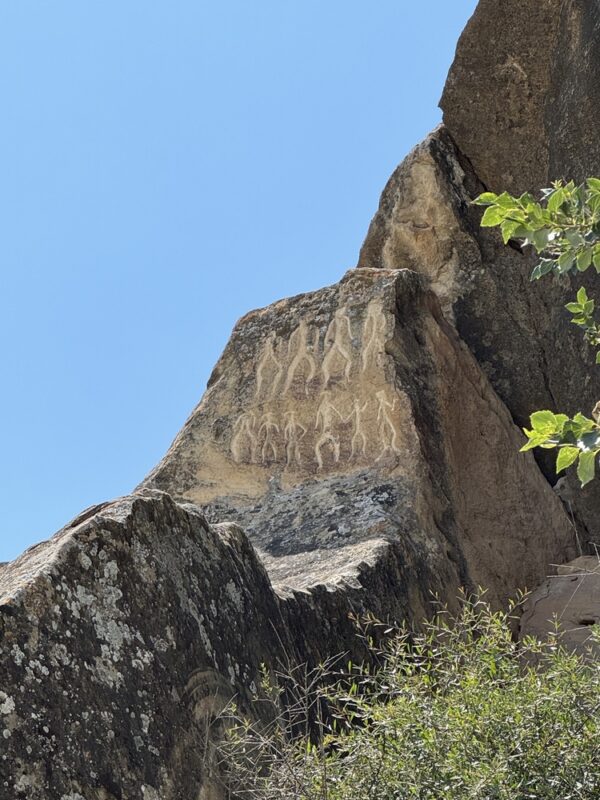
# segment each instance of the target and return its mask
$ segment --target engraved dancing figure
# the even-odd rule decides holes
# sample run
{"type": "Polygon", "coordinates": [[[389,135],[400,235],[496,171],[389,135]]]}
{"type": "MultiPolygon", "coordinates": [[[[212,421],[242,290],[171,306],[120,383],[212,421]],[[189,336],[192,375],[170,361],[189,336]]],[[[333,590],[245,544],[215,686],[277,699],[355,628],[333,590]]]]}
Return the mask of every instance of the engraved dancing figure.
{"type": "Polygon", "coordinates": [[[391,402],[387,399],[383,390],[380,390],[376,395],[378,402],[378,407],[377,418],[379,435],[383,449],[381,455],[382,457],[387,450],[391,450],[397,454],[402,453],[397,441],[398,435],[394,423],[389,414],[396,408],[397,398],[391,402]]]}
{"type": "Polygon", "coordinates": [[[284,428],[284,438],[286,445],[286,457],[287,465],[291,466],[294,461],[300,467],[301,466],[300,443],[308,431],[301,423],[296,420],[295,412],[291,410],[284,415],[287,421],[284,428]]]}
{"type": "Polygon", "coordinates": [[[322,369],[325,380],[325,387],[327,387],[332,377],[333,364],[337,358],[344,362],[344,375],[347,382],[349,382],[352,363],[352,333],[349,319],[344,308],[338,308],[328,327],[324,344],[325,353],[322,365],[322,369]]]}
{"type": "Polygon", "coordinates": [[[320,435],[315,446],[315,455],[319,469],[323,468],[322,448],[326,445],[330,445],[333,450],[334,460],[337,464],[340,456],[340,443],[338,438],[334,431],[334,414],[342,422],[342,418],[340,414],[327,397],[323,397],[317,413],[315,430],[320,430],[320,435]]]}

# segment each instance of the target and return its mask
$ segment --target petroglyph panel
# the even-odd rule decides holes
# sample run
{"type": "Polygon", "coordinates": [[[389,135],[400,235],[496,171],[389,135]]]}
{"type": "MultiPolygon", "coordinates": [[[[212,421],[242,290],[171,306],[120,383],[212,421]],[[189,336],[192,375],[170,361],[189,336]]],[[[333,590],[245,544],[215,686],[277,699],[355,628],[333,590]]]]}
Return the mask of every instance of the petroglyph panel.
{"type": "Polygon", "coordinates": [[[254,373],[254,388],[250,406],[239,412],[230,425],[229,457],[237,464],[258,465],[272,470],[278,466],[284,473],[315,474],[386,461],[394,464],[402,449],[400,432],[401,398],[386,381],[384,370],[386,340],[391,336],[391,317],[377,300],[355,309],[343,304],[323,319],[301,318],[288,334],[270,331],[260,346],[254,373]]]}

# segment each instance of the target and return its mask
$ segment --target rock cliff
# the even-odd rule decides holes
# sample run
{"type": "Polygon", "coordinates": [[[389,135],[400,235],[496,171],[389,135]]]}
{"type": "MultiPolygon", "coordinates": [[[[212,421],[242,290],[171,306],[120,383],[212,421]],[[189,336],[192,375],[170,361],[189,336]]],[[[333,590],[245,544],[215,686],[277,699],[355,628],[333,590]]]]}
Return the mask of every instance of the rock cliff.
{"type": "Polygon", "coordinates": [[[289,658],[313,662],[335,653],[360,650],[347,614],[364,612],[419,623],[431,609],[434,595],[453,605],[460,587],[486,586],[492,603],[501,606],[516,589],[538,585],[553,567],[578,555],[577,542],[598,541],[598,486],[558,498],[551,464],[518,453],[521,425],[535,408],[589,411],[600,395],[600,385],[581,340],[561,310],[571,281],[529,283],[530,260],[517,249],[503,247],[495,232],[481,231],[470,199],[483,189],[537,188],[555,177],[600,173],[597,128],[600,3],[563,0],[507,1],[500,17],[496,0],[482,0],[461,39],[442,100],[445,123],[413,151],[389,178],[357,263],[336,285],[253,311],[239,321],[200,401],[164,458],[131,496],[87,511],[52,538],[0,569],[0,727],[4,743],[0,769],[0,797],[69,800],[207,800],[220,794],[211,780],[211,717],[234,693],[242,707],[250,702],[260,666],[289,658]]]}

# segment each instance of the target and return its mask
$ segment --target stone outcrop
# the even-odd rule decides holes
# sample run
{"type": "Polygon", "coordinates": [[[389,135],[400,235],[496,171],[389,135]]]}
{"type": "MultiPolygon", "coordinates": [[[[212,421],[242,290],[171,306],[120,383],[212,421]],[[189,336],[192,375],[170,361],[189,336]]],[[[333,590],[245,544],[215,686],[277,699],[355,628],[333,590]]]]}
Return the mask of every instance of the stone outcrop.
{"type": "Polygon", "coordinates": [[[196,507],[176,505],[167,495],[124,498],[74,521],[48,541],[32,548],[3,570],[0,582],[0,797],[13,800],[164,800],[208,798],[207,720],[234,695],[243,706],[250,698],[260,663],[290,646],[280,606],[265,571],[243,533],[233,525],[209,526],[196,507]]]}
{"type": "Polygon", "coordinates": [[[147,484],[168,488],[178,501],[156,488],[86,511],[54,537],[3,568],[0,579],[0,709],[5,760],[0,761],[0,785],[11,798],[75,800],[177,800],[220,797],[211,756],[212,718],[232,696],[247,709],[263,662],[317,661],[336,653],[362,654],[348,613],[372,612],[384,619],[421,621],[435,594],[452,602],[461,586],[488,585],[493,602],[501,604],[516,586],[540,582],[550,561],[564,561],[572,551],[573,532],[560,503],[530,457],[517,454],[519,433],[473,357],[444,317],[424,278],[411,271],[355,270],[335,286],[248,315],[238,325],[214,373],[207,394],[147,484]],[[210,525],[206,517],[242,521],[250,539],[232,522],[210,525]]]}
{"type": "MultiPolygon", "coordinates": [[[[338,284],[249,313],[239,321],[200,401],[164,458],[132,496],[88,510],[59,533],[0,570],[0,797],[69,800],[204,800],[219,796],[211,771],[211,719],[233,694],[242,708],[249,705],[261,663],[290,659],[314,663],[335,653],[362,654],[348,613],[419,623],[431,611],[434,596],[453,605],[460,588],[486,587],[492,604],[501,606],[516,589],[535,586],[554,568],[577,555],[576,542],[598,541],[599,492],[595,483],[580,493],[565,481],[555,488],[551,462],[518,453],[522,425],[535,408],[589,411],[600,395],[600,385],[589,354],[561,307],[575,287],[569,279],[529,283],[531,260],[516,247],[503,247],[496,232],[479,230],[479,210],[469,203],[483,188],[518,190],[545,185],[553,177],[600,173],[600,147],[597,138],[600,2],[506,0],[500,17],[497,0],[482,0],[460,42],[443,97],[444,123],[408,156],[389,179],[357,262],[338,284]]],[[[534,595],[521,623],[525,632],[542,632],[551,592],[553,608],[564,601],[568,578],[560,575],[534,595]]],[[[592,608],[571,605],[573,625],[588,626],[592,608]]],[[[595,591],[595,573],[580,584],[595,591]]]]}
{"type": "MultiPolygon", "coordinates": [[[[589,415],[600,395],[600,370],[594,367],[594,354],[571,323],[564,306],[575,294],[581,279],[570,277],[529,282],[535,260],[516,246],[504,247],[497,230],[479,229],[480,209],[469,205],[472,198],[484,190],[520,192],[540,189],[559,177],[580,179],[600,172],[600,143],[594,133],[600,121],[600,4],[551,0],[503,3],[501,13],[495,0],[481,0],[459,43],[443,96],[444,124],[413,151],[391,176],[362,248],[358,265],[365,268],[409,268],[426,275],[462,339],[466,342],[518,425],[525,426],[532,411],[546,408],[571,414],[581,411],[589,415]]],[[[600,493],[595,484],[578,491],[575,476],[568,480],[569,505],[584,542],[600,542],[600,493]]],[[[535,454],[549,482],[556,482],[553,453],[535,454]]],[[[600,277],[586,273],[586,284],[600,297],[600,277]]]]}
{"type": "Polygon", "coordinates": [[[557,575],[550,577],[527,598],[520,622],[520,637],[533,636],[543,641],[547,640],[549,636],[558,634],[561,644],[583,656],[598,658],[600,654],[600,641],[592,633],[592,627],[600,625],[600,561],[597,556],[583,556],[558,567],[557,575]]]}
{"type": "Polygon", "coordinates": [[[165,457],[144,484],[202,504],[213,519],[233,519],[245,529],[275,582],[295,589],[334,583],[343,575],[352,575],[369,548],[375,548],[382,563],[391,555],[403,574],[381,598],[368,598],[377,609],[419,621],[434,594],[452,601],[461,587],[486,586],[494,603],[504,602],[516,586],[535,585],[545,574],[550,561],[563,561],[574,544],[573,531],[560,503],[530,458],[518,453],[520,434],[469,351],[440,311],[438,300],[420,276],[409,270],[360,269],[349,272],[339,284],[253,312],[240,320],[210,380],[209,389],[165,457]]]}
{"type": "Polygon", "coordinates": [[[507,190],[514,194],[540,189],[556,178],[565,177],[580,181],[600,170],[600,142],[596,134],[600,113],[600,3],[596,0],[503,0],[501,7],[496,0],[480,0],[476,10],[461,36],[440,104],[444,113],[444,122],[461,152],[468,158],[478,178],[492,191],[507,190]]]}

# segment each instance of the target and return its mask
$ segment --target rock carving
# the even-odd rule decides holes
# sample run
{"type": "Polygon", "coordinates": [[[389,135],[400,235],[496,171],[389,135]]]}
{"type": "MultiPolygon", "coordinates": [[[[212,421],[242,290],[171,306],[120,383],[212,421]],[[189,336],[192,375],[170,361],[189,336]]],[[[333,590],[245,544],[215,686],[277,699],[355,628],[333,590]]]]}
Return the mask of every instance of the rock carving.
{"type": "Polygon", "coordinates": [[[284,437],[286,448],[286,461],[288,466],[292,466],[295,462],[296,466],[301,466],[300,443],[308,431],[296,418],[295,410],[291,410],[285,413],[286,423],[284,427],[284,437]]]}
{"type": "Polygon", "coordinates": [[[281,363],[275,354],[275,347],[276,335],[272,331],[267,338],[257,365],[256,372],[256,384],[255,397],[260,397],[265,379],[268,379],[269,383],[265,392],[267,396],[272,397],[277,389],[282,374],[283,368],[281,363]]]}
{"type": "Polygon", "coordinates": [[[328,327],[325,337],[324,348],[325,352],[322,365],[325,389],[329,384],[336,372],[335,365],[336,360],[341,360],[343,364],[343,371],[346,381],[349,382],[352,363],[352,334],[350,321],[344,307],[337,309],[328,327]]]}
{"type": "Polygon", "coordinates": [[[377,304],[371,303],[368,307],[367,315],[363,326],[362,370],[363,372],[374,362],[378,355],[384,348],[387,320],[382,310],[377,304]]]}
{"type": "Polygon", "coordinates": [[[231,441],[230,450],[236,463],[248,462],[253,463],[257,461],[257,447],[258,443],[256,431],[256,416],[251,412],[244,412],[239,416],[234,425],[234,434],[231,441]]]}
{"type": "Polygon", "coordinates": [[[317,413],[315,429],[320,431],[320,435],[315,445],[315,456],[320,470],[324,465],[322,450],[327,444],[332,448],[335,462],[338,463],[340,456],[340,442],[335,430],[335,417],[337,416],[340,422],[344,422],[342,416],[333,405],[328,397],[324,396],[318,409],[317,413]]]}
{"type": "Polygon", "coordinates": [[[397,403],[397,397],[391,403],[386,397],[385,390],[379,390],[376,395],[378,403],[377,419],[379,436],[382,448],[381,457],[390,449],[393,453],[399,454],[401,450],[398,444],[398,433],[394,423],[389,414],[395,410],[397,403]]]}
{"type": "Polygon", "coordinates": [[[283,394],[287,393],[293,384],[296,373],[300,368],[306,365],[308,369],[304,384],[305,392],[308,396],[308,386],[315,375],[317,371],[317,365],[313,353],[317,346],[319,334],[317,329],[313,334],[313,342],[309,341],[310,331],[306,321],[302,320],[299,325],[291,334],[288,344],[288,352],[289,364],[285,383],[283,389],[283,394]]]}
{"type": "Polygon", "coordinates": [[[278,451],[275,436],[280,434],[280,428],[276,421],[273,412],[267,410],[261,419],[259,430],[259,440],[264,436],[261,451],[261,457],[263,464],[272,461],[278,461],[278,451]]]}
{"type": "Polygon", "coordinates": [[[358,398],[354,398],[352,410],[349,415],[344,421],[346,423],[353,422],[353,432],[351,440],[351,458],[355,457],[359,454],[366,455],[367,439],[362,426],[362,416],[368,407],[369,402],[367,401],[361,405],[358,398]]]}

